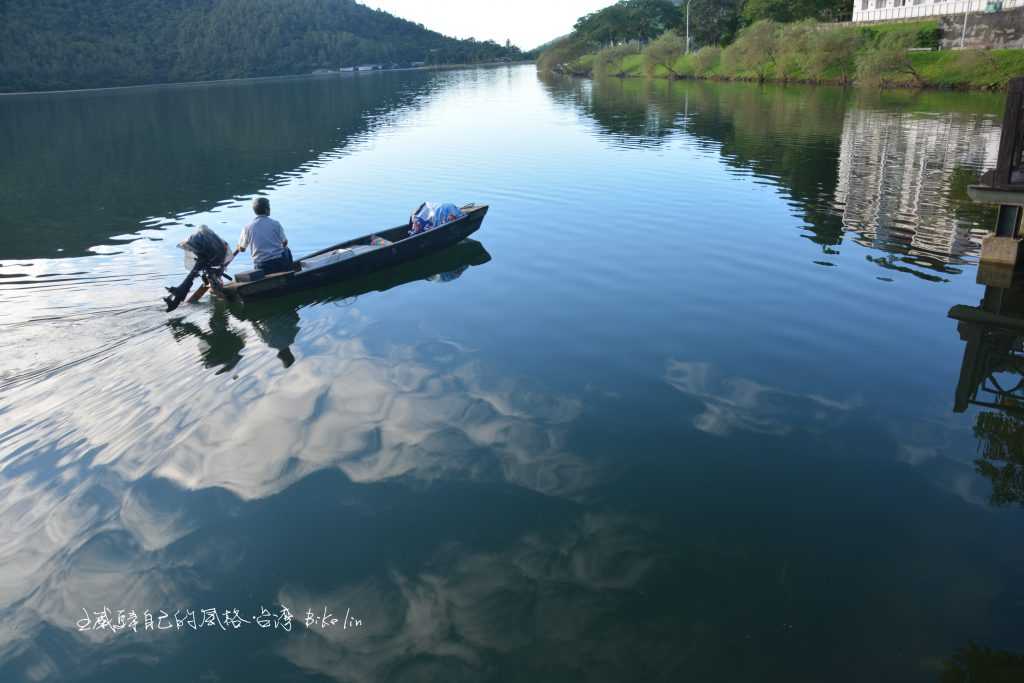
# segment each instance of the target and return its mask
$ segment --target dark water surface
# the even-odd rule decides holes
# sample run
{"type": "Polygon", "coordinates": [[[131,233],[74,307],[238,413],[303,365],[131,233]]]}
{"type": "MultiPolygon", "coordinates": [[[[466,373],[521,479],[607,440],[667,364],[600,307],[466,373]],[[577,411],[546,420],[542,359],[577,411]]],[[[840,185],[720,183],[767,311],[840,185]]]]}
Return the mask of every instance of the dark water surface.
{"type": "Polygon", "coordinates": [[[0,681],[415,681],[939,681],[950,659],[971,645],[1024,652],[1024,431],[1002,404],[953,411],[965,346],[947,309],[982,298],[975,279],[978,242],[995,217],[967,201],[964,187],[996,160],[1001,95],[874,93],[733,84],[541,79],[530,66],[499,69],[289,80],[1,99],[0,119],[0,681]],[[423,200],[489,203],[492,209],[474,243],[365,281],[240,310],[211,302],[164,314],[158,298],[184,275],[177,243],[202,223],[235,241],[255,192],[269,196],[297,254],[401,222],[423,200]],[[187,610],[219,612],[212,626],[191,627],[187,610]],[[307,609],[340,620],[306,627],[307,609]],[[299,621],[280,620],[283,604],[299,621]]]}

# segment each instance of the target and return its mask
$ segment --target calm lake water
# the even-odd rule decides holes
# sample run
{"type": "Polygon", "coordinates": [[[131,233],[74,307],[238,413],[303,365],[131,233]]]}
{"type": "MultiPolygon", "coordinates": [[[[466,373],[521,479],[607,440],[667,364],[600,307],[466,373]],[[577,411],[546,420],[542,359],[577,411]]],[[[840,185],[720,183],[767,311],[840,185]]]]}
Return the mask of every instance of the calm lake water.
{"type": "Polygon", "coordinates": [[[986,428],[999,408],[953,407],[965,348],[948,308],[980,301],[976,251],[994,215],[969,203],[964,188],[996,160],[1003,97],[984,94],[856,93],[839,89],[547,78],[528,67],[253,82],[0,99],[0,681],[471,681],[940,681],[945,663],[970,645],[1024,652],[1023,431],[992,435],[986,428]],[[257,192],[267,195],[297,254],[399,223],[423,200],[488,203],[492,208],[474,243],[369,279],[243,310],[207,302],[166,314],[159,298],[185,275],[178,243],[202,223],[234,242],[257,192]],[[115,625],[134,610],[138,631],[103,629],[105,608],[115,625]],[[326,609],[338,623],[305,624],[326,609]]]}

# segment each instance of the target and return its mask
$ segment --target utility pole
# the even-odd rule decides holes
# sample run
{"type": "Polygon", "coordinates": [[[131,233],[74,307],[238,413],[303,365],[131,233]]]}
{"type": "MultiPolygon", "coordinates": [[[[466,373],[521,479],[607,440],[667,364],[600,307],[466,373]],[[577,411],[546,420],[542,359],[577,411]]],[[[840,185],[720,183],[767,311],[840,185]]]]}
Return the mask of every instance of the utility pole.
{"type": "Polygon", "coordinates": [[[686,0],[686,54],[690,54],[690,23],[689,16],[690,12],[689,10],[690,0],[686,0]]]}

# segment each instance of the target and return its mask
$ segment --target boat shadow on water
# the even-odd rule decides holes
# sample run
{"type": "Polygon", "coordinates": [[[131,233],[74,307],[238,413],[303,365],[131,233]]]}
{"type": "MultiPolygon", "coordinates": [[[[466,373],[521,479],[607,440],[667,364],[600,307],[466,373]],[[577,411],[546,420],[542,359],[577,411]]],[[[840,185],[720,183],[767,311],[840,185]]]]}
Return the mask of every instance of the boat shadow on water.
{"type": "Polygon", "coordinates": [[[312,306],[344,302],[372,292],[383,292],[413,282],[424,281],[449,282],[459,278],[469,267],[485,265],[492,257],[479,241],[467,239],[440,252],[360,278],[267,300],[230,302],[214,298],[209,305],[210,313],[208,328],[182,318],[168,320],[167,325],[176,341],[181,342],[189,338],[198,339],[201,361],[205,368],[216,369],[217,374],[231,372],[241,360],[251,333],[255,333],[260,342],[275,351],[286,369],[296,361],[291,349],[301,329],[301,310],[312,306]]]}

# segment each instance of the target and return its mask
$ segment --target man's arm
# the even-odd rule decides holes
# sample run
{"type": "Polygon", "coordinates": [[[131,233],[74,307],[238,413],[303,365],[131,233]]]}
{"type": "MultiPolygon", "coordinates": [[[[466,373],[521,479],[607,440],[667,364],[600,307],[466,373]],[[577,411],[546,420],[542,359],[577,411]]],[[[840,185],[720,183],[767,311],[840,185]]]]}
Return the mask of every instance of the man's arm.
{"type": "Polygon", "coordinates": [[[240,235],[239,241],[234,253],[236,255],[243,252],[248,248],[250,239],[250,231],[251,225],[244,227],[240,235]]]}

